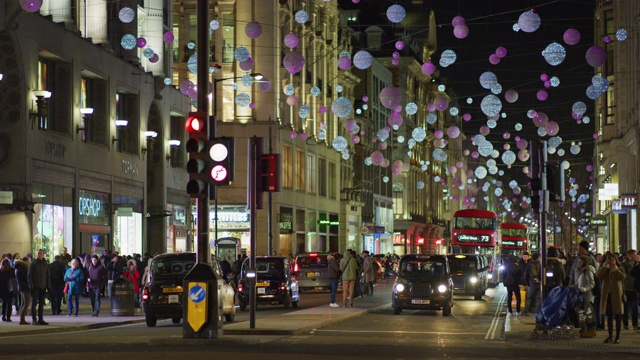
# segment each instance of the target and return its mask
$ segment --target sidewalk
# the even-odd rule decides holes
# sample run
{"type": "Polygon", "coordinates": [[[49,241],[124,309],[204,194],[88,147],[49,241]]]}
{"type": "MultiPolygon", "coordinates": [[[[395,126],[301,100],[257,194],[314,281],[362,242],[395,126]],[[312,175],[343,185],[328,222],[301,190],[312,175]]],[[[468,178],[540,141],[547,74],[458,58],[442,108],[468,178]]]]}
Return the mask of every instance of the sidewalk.
{"type": "MultiPolygon", "coordinates": [[[[505,316],[504,321],[505,341],[515,343],[553,348],[573,348],[583,350],[590,350],[608,352],[625,352],[629,351],[636,352],[640,352],[640,330],[634,330],[630,327],[631,330],[622,330],[620,335],[621,343],[617,344],[605,344],[604,341],[608,336],[608,330],[598,330],[596,336],[592,338],[562,339],[554,340],[535,340],[531,338],[532,331],[535,327],[535,316],[531,315],[525,317],[505,316]]],[[[612,335],[615,337],[615,328],[612,335]]]]}
{"type": "MultiPolygon", "coordinates": [[[[341,321],[364,314],[370,309],[387,304],[390,299],[390,286],[384,287],[380,286],[375,289],[374,296],[357,298],[354,302],[354,308],[334,308],[327,306],[315,307],[279,315],[269,316],[265,313],[258,310],[256,317],[255,328],[251,329],[249,321],[236,322],[223,324],[223,335],[221,339],[240,341],[246,343],[259,343],[271,341],[277,337],[287,336],[305,333],[341,321]]],[[[63,313],[59,315],[52,315],[49,305],[44,308],[44,319],[50,325],[18,325],[19,316],[11,316],[12,323],[0,322],[0,338],[5,337],[46,334],[79,331],[145,322],[144,314],[137,308],[133,316],[111,316],[111,304],[109,298],[102,298],[100,317],[92,317],[89,297],[81,297],[79,316],[66,317],[66,305],[63,304],[63,313]]],[[[175,345],[181,341],[186,340],[185,345],[192,344],[193,339],[174,339],[159,338],[152,341],[157,341],[159,345],[166,344],[168,340],[175,345]]],[[[30,308],[26,320],[31,323],[30,308]]],[[[301,302],[305,301],[303,296],[301,302]]]]}
{"type": "Polygon", "coordinates": [[[111,303],[109,298],[101,298],[100,317],[91,317],[92,310],[89,297],[80,297],[80,303],[78,317],[70,316],[66,316],[67,305],[62,304],[62,313],[59,315],[52,315],[50,306],[45,304],[43,316],[44,320],[50,325],[31,325],[32,317],[30,307],[25,319],[30,325],[19,325],[20,315],[11,315],[12,323],[4,322],[0,322],[0,337],[45,334],[87,330],[134,323],[144,323],[145,321],[143,314],[139,309],[135,309],[134,316],[111,316],[111,303]]]}

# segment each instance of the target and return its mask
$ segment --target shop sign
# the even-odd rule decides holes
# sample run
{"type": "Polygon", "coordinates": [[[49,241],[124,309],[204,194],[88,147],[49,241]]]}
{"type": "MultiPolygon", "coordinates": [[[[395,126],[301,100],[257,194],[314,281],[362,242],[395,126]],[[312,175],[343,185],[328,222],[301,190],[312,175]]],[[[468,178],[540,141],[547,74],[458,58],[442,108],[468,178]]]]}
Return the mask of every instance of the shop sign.
{"type": "Polygon", "coordinates": [[[416,240],[416,244],[419,245],[424,245],[424,237],[418,237],[416,240]]]}
{"type": "Polygon", "coordinates": [[[620,198],[616,199],[615,198],[612,202],[612,213],[617,214],[625,214],[627,213],[627,209],[622,207],[622,202],[620,198]]]}
{"type": "Polygon", "coordinates": [[[319,225],[323,225],[336,226],[340,225],[340,223],[339,221],[323,220],[318,220],[317,223],[319,225]]]}
{"type": "Polygon", "coordinates": [[[403,245],[405,242],[404,234],[400,233],[394,233],[393,236],[393,244],[396,245],[403,245]]]}
{"type": "Polygon", "coordinates": [[[64,158],[66,151],[66,146],[63,144],[48,140],[44,140],[45,150],[45,154],[48,156],[60,158],[64,158]]]}
{"type": "Polygon", "coordinates": [[[435,239],[434,242],[435,245],[438,246],[444,245],[444,239],[442,238],[438,238],[440,239],[435,239]]]}
{"type": "Polygon", "coordinates": [[[385,232],[385,227],[383,226],[375,226],[375,233],[376,233],[380,234],[385,232]]]}
{"type": "Polygon", "coordinates": [[[598,216],[591,218],[589,223],[591,227],[601,226],[605,226],[607,225],[607,221],[605,217],[603,216],[598,216]]]}
{"type": "Polygon", "coordinates": [[[13,204],[13,191],[0,191],[0,204],[13,204]]]}
{"type": "Polygon", "coordinates": [[[108,194],[94,192],[82,190],[79,190],[78,203],[79,223],[90,224],[109,225],[108,212],[108,207],[109,203],[108,198],[108,194]]]}
{"type": "Polygon", "coordinates": [[[620,198],[621,208],[624,209],[637,209],[638,201],[638,195],[636,194],[621,194],[620,198]]]}

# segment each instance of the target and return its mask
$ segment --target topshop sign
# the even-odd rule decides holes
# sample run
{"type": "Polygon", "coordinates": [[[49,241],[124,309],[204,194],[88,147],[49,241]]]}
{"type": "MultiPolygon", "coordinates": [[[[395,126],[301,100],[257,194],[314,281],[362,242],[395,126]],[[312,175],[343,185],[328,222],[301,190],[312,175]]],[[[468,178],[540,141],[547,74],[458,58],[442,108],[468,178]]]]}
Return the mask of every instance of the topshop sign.
{"type": "Polygon", "coordinates": [[[108,224],[108,218],[106,215],[106,211],[108,208],[108,194],[80,190],[78,198],[78,210],[81,223],[94,224],[108,224]]]}

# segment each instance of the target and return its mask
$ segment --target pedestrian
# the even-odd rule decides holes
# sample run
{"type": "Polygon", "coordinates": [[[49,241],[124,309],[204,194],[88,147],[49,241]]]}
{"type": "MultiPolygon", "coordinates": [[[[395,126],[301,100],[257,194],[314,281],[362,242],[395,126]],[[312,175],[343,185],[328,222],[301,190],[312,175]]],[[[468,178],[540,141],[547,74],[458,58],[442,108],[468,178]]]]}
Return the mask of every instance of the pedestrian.
{"type": "Polygon", "coordinates": [[[366,250],[362,252],[362,276],[364,287],[363,294],[369,296],[373,296],[374,284],[373,286],[374,275],[374,271],[371,257],[369,251],[366,250]]]}
{"type": "Polygon", "coordinates": [[[66,251],[68,251],[67,247],[63,247],[62,249],[62,253],[59,255],[60,259],[65,266],[65,270],[66,268],[66,267],[70,266],[70,262],[72,258],[72,256],[71,254],[66,251]]]}
{"type": "Polygon", "coordinates": [[[519,316],[521,309],[521,297],[519,285],[521,277],[519,267],[516,261],[515,255],[509,254],[504,264],[505,266],[502,272],[501,276],[504,285],[507,289],[507,305],[508,315],[513,315],[512,306],[512,297],[515,296],[516,302],[516,312],[515,316],[519,316]]]}
{"type": "Polygon", "coordinates": [[[31,305],[32,325],[48,325],[48,323],[43,320],[43,315],[46,293],[49,289],[50,285],[50,280],[49,265],[44,257],[45,254],[43,249],[38,249],[36,260],[33,260],[29,267],[28,276],[29,286],[32,298],[31,301],[31,305]]]}
{"type": "Polygon", "coordinates": [[[130,259],[127,263],[127,271],[125,272],[123,277],[128,279],[132,281],[134,288],[134,296],[135,306],[139,308],[139,294],[141,274],[138,272],[136,264],[134,260],[130,259]]]}
{"type": "Polygon", "coordinates": [[[327,257],[327,261],[328,275],[330,282],[331,286],[330,307],[341,307],[335,301],[337,292],[338,282],[340,275],[340,267],[337,262],[335,258],[331,253],[327,257]]]}
{"type": "Polygon", "coordinates": [[[556,247],[550,246],[547,250],[547,255],[546,266],[547,272],[545,275],[546,277],[545,290],[544,296],[546,297],[552,289],[558,286],[563,286],[566,278],[564,264],[558,257],[558,251],[556,247]]]}
{"type": "Polygon", "coordinates": [[[12,291],[12,286],[9,285],[13,278],[15,281],[15,271],[10,262],[8,258],[3,258],[0,263],[0,300],[2,300],[2,322],[12,322],[11,318],[12,312],[12,307],[14,294],[12,291]]]}
{"type": "Polygon", "coordinates": [[[587,326],[586,331],[581,334],[582,337],[592,337],[591,335],[595,336],[595,329],[597,328],[598,318],[598,310],[595,309],[599,304],[594,304],[595,298],[599,294],[601,287],[600,280],[595,276],[600,266],[594,257],[589,251],[589,242],[585,240],[579,243],[578,250],[578,254],[574,259],[570,270],[569,281],[569,286],[577,287],[581,287],[578,283],[578,278],[581,274],[584,275],[584,273],[589,266],[593,267],[594,271],[594,286],[592,286],[587,297],[594,308],[595,316],[595,322],[588,323],[587,326]],[[583,268],[579,268],[580,260],[584,260],[586,266],[583,268]]]}
{"type": "Polygon", "coordinates": [[[525,306],[524,312],[521,315],[526,316],[530,313],[537,313],[540,306],[539,296],[540,297],[540,252],[534,252],[529,260],[525,269],[523,278],[527,280],[527,288],[525,306]]]}
{"type": "Polygon", "coordinates": [[[56,255],[53,262],[49,266],[50,279],[51,283],[50,292],[50,299],[52,311],[52,315],[57,315],[61,314],[62,299],[64,295],[63,291],[65,283],[64,280],[64,276],[66,272],[66,267],[64,264],[65,259],[62,259],[61,255],[56,255]]]}
{"type": "Polygon", "coordinates": [[[97,255],[93,255],[91,259],[91,263],[88,269],[88,277],[87,282],[89,290],[89,295],[92,308],[92,316],[96,317],[99,316],[101,301],[100,297],[102,288],[107,281],[107,272],[105,267],[101,264],[97,255]]]}
{"type": "Polygon", "coordinates": [[[231,265],[227,259],[226,256],[223,256],[220,262],[220,269],[225,280],[229,281],[232,280],[228,277],[232,274],[232,269],[231,265]]]}
{"type": "Polygon", "coordinates": [[[14,262],[15,275],[18,282],[18,287],[20,294],[20,305],[19,309],[20,319],[19,325],[30,325],[25,319],[28,310],[31,303],[31,293],[29,284],[28,273],[31,260],[29,257],[26,256],[21,259],[16,259],[14,262]]]}
{"type": "Polygon", "coordinates": [[[627,258],[622,264],[622,269],[627,276],[623,283],[623,288],[626,299],[623,320],[623,327],[625,330],[629,329],[629,318],[631,318],[631,322],[634,330],[639,330],[638,323],[638,295],[635,286],[639,279],[637,278],[640,267],[640,264],[637,260],[637,252],[633,249],[629,249],[627,252],[627,258]]]}
{"type": "Polygon", "coordinates": [[[352,250],[347,250],[344,255],[340,262],[340,269],[342,272],[343,298],[343,306],[346,307],[348,306],[353,307],[354,293],[354,289],[357,278],[358,266],[355,254],[352,250]],[[348,305],[347,300],[350,300],[348,305]]]}
{"type": "Polygon", "coordinates": [[[71,260],[71,267],[66,272],[64,279],[67,284],[67,299],[68,311],[67,316],[73,315],[77,318],[79,309],[79,297],[83,294],[84,272],[78,259],[75,258],[71,260]]]}
{"type": "Polygon", "coordinates": [[[600,310],[600,314],[606,314],[607,318],[608,338],[603,342],[608,343],[620,343],[620,334],[622,322],[622,316],[624,312],[624,306],[622,298],[623,294],[623,286],[622,282],[626,278],[626,274],[621,269],[620,264],[616,256],[608,252],[604,257],[605,261],[604,265],[599,269],[596,275],[602,282],[600,310]],[[616,321],[616,335],[615,340],[612,338],[613,322],[614,317],[616,321]]]}
{"type": "MultiPolygon", "coordinates": [[[[596,268],[591,264],[593,259],[588,255],[583,255],[578,261],[577,270],[577,276],[575,284],[573,286],[578,288],[583,296],[583,301],[586,305],[585,308],[592,307],[593,299],[592,289],[596,286],[595,280],[596,268]]],[[[581,337],[590,338],[596,336],[595,322],[588,322],[580,333],[581,337]]]]}
{"type": "Polygon", "coordinates": [[[121,265],[120,258],[117,254],[113,254],[110,262],[109,262],[106,267],[108,274],[107,293],[109,298],[111,298],[112,286],[113,281],[121,277],[122,273],[122,269],[121,265]]]}

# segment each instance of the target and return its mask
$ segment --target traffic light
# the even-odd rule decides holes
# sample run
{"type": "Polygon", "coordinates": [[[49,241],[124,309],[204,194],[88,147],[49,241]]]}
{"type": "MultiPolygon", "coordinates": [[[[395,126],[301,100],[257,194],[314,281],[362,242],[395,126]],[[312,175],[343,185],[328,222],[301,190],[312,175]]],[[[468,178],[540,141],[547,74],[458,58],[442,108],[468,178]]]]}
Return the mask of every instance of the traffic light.
{"type": "Polygon", "coordinates": [[[281,162],[281,158],[280,154],[275,154],[271,153],[262,155],[261,160],[261,167],[262,171],[261,173],[262,181],[261,183],[262,187],[262,191],[267,192],[279,192],[281,189],[281,175],[282,169],[281,162]]]}
{"type": "Polygon", "coordinates": [[[211,140],[208,144],[208,155],[210,160],[211,160],[209,168],[209,183],[215,186],[219,186],[230,185],[234,179],[234,154],[235,150],[234,145],[234,138],[228,137],[221,137],[211,140]]]}
{"type": "Polygon", "coordinates": [[[550,201],[557,202],[565,202],[564,172],[564,168],[561,163],[547,163],[547,185],[550,195],[550,201]]]}
{"type": "Polygon", "coordinates": [[[189,159],[186,167],[189,174],[189,181],[186,188],[190,197],[196,197],[205,196],[208,189],[207,183],[208,179],[207,169],[208,157],[206,153],[207,147],[206,148],[208,134],[207,123],[208,118],[205,112],[190,112],[185,123],[185,130],[189,135],[189,139],[186,144],[186,149],[189,155],[189,159]]]}

